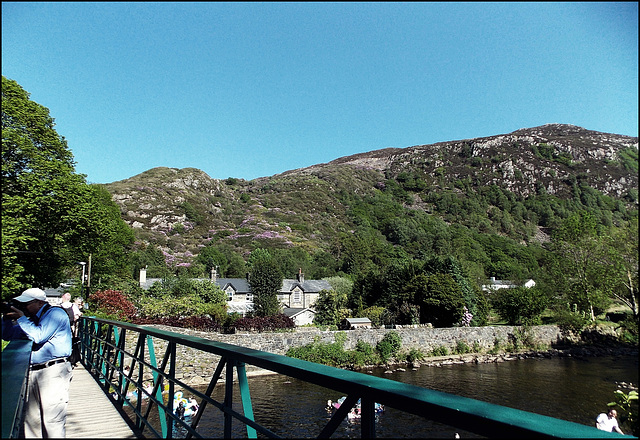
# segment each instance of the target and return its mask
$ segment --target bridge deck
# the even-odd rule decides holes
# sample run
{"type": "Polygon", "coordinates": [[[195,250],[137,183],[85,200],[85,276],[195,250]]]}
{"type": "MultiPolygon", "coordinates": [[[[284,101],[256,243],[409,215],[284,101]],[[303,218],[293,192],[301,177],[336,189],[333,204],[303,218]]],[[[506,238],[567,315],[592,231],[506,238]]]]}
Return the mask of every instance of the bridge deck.
{"type": "Polygon", "coordinates": [[[70,385],[68,411],[67,409],[66,438],[121,438],[136,439],[136,436],[95,380],[79,362],[73,371],[73,378],[70,385]]]}

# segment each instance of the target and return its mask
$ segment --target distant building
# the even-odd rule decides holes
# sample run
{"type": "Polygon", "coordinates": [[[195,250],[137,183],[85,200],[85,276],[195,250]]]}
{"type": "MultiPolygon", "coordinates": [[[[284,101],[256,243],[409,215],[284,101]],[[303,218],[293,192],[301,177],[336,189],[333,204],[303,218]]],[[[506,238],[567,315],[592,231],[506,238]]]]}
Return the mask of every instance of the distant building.
{"type": "MultiPolygon", "coordinates": [[[[324,280],[304,280],[304,273],[300,270],[295,279],[284,279],[281,288],[277,294],[277,298],[283,310],[291,309],[296,310],[309,310],[314,313],[312,309],[318,298],[320,291],[332,289],[330,283],[324,280]]],[[[253,295],[251,291],[249,274],[244,278],[218,278],[216,269],[212,268],[210,279],[197,279],[201,280],[209,280],[219,286],[227,295],[227,313],[238,313],[243,316],[253,310],[253,295]]],[[[140,286],[147,291],[155,282],[160,282],[161,278],[146,278],[146,268],[141,268],[140,273],[140,286]]],[[[300,322],[306,321],[308,318],[299,317],[300,322]]]]}
{"type": "Polygon", "coordinates": [[[351,330],[361,328],[372,328],[372,323],[369,318],[345,318],[342,322],[340,327],[345,330],[351,330]]]}
{"type": "MultiPolygon", "coordinates": [[[[494,277],[491,277],[489,283],[490,284],[482,285],[482,290],[486,292],[496,291],[497,290],[506,288],[509,289],[514,288],[519,286],[510,281],[504,280],[498,280],[494,277]]],[[[529,279],[529,280],[525,282],[523,286],[529,288],[534,287],[536,284],[533,279],[529,279]]]]}
{"type": "Polygon", "coordinates": [[[315,316],[315,311],[309,308],[284,308],[282,313],[291,318],[294,322],[296,326],[302,326],[312,324],[315,316]]]}

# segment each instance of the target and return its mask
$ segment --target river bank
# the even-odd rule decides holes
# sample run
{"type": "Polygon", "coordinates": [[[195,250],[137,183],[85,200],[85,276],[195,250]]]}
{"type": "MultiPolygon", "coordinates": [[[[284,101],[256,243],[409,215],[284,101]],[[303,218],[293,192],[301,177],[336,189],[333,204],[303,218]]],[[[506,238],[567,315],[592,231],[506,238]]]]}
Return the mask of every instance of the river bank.
{"type": "MultiPolygon", "coordinates": [[[[523,328],[515,326],[498,326],[442,328],[363,329],[347,331],[330,331],[312,328],[301,328],[294,331],[261,333],[249,332],[230,335],[156,325],[152,327],[177,333],[283,355],[292,347],[300,347],[313,342],[334,343],[337,332],[345,334],[344,350],[352,350],[356,348],[358,341],[365,341],[373,347],[389,332],[396,332],[402,339],[402,351],[419,350],[425,357],[410,365],[405,360],[380,366],[346,367],[360,371],[367,371],[374,367],[393,368],[418,368],[422,365],[434,366],[452,363],[495,363],[532,357],[583,356],[596,356],[611,355],[624,350],[635,350],[637,356],[637,346],[631,347],[618,344],[615,332],[610,328],[592,329],[577,335],[568,335],[556,326],[548,325],[523,328]],[[436,348],[446,348],[448,353],[456,353],[456,347],[462,342],[474,351],[463,354],[447,354],[443,356],[428,356],[436,348]],[[527,337],[523,340],[525,332],[527,337]]],[[[176,377],[188,385],[198,385],[208,383],[220,359],[214,354],[177,345],[176,377]]],[[[251,365],[247,365],[247,376],[254,376],[274,373],[251,365]]],[[[136,339],[135,334],[127,333],[127,344],[130,348],[135,347],[136,339]]],[[[162,340],[155,340],[156,349],[164,353],[167,344],[162,340]]]]}
{"type": "MultiPolygon", "coordinates": [[[[507,352],[495,354],[471,353],[458,355],[438,356],[429,357],[420,361],[412,362],[401,362],[385,366],[390,372],[404,368],[416,369],[423,366],[430,367],[440,367],[445,365],[462,364],[472,364],[497,363],[517,360],[562,357],[585,358],[607,356],[638,356],[638,347],[620,344],[613,347],[603,347],[592,345],[575,346],[562,349],[551,349],[540,351],[530,350],[515,352],[507,352]]],[[[369,370],[374,367],[381,367],[379,366],[368,366],[359,370],[369,370]]]]}

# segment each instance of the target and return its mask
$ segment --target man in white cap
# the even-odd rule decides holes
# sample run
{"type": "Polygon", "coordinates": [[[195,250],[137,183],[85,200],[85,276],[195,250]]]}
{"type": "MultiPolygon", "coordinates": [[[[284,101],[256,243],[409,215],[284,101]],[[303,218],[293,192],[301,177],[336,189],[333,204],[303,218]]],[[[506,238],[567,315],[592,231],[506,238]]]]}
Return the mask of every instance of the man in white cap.
{"type": "Polygon", "coordinates": [[[53,307],[47,302],[45,292],[38,288],[30,288],[14,299],[10,312],[4,314],[3,321],[2,338],[6,340],[24,338],[25,336],[33,341],[29,377],[24,426],[25,438],[65,438],[65,427],[70,383],[72,376],[72,367],[68,359],[71,353],[71,345],[72,339],[69,318],[66,312],[59,307],[53,307]]]}

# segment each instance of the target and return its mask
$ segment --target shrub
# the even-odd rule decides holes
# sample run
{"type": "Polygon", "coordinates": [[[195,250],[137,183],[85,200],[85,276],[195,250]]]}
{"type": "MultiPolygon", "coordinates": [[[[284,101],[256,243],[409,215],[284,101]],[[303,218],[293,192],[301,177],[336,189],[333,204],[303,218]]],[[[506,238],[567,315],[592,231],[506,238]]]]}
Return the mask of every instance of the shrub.
{"type": "Polygon", "coordinates": [[[402,341],[400,336],[397,332],[393,331],[389,331],[383,338],[382,341],[386,341],[387,342],[391,345],[392,353],[393,354],[397,353],[400,349],[402,344],[402,341]]]}
{"type": "Polygon", "coordinates": [[[406,357],[407,361],[410,363],[424,359],[424,353],[423,353],[419,350],[415,348],[411,348],[406,357]]]}
{"type": "Polygon", "coordinates": [[[620,340],[623,342],[632,344],[638,346],[638,323],[630,314],[625,320],[620,322],[620,329],[618,330],[620,334],[620,340]]]}
{"type": "Polygon", "coordinates": [[[300,347],[294,347],[289,349],[286,354],[287,356],[331,366],[344,366],[354,359],[349,353],[345,352],[342,346],[339,342],[329,343],[321,343],[316,339],[314,342],[300,347]]]}
{"type": "Polygon", "coordinates": [[[368,343],[364,341],[358,340],[356,344],[355,351],[362,353],[367,356],[371,356],[375,353],[374,349],[371,344],[368,343]]]}
{"type": "Polygon", "coordinates": [[[446,356],[449,354],[449,350],[444,346],[438,346],[431,351],[431,356],[446,356]]]}
{"type": "Polygon", "coordinates": [[[380,358],[383,363],[387,363],[389,360],[392,354],[393,349],[389,341],[382,340],[378,342],[376,346],[376,350],[380,358]]]}
{"type": "Polygon", "coordinates": [[[376,350],[382,362],[386,363],[389,359],[397,353],[401,347],[401,338],[397,332],[391,331],[384,336],[382,340],[378,342],[376,346],[376,350]]]}
{"type": "Polygon", "coordinates": [[[556,321],[558,326],[563,333],[571,333],[578,334],[590,323],[590,319],[583,315],[579,313],[575,313],[565,310],[556,312],[556,321]]]}
{"type": "Polygon", "coordinates": [[[351,363],[358,366],[377,364],[379,360],[375,351],[372,345],[364,341],[358,340],[356,344],[355,350],[349,352],[351,363]]]}
{"type": "Polygon", "coordinates": [[[212,318],[199,316],[179,317],[160,317],[154,318],[136,317],[132,319],[133,323],[141,325],[150,324],[157,324],[175,327],[191,329],[201,331],[221,331],[221,325],[212,318]]]}
{"type": "Polygon", "coordinates": [[[90,308],[96,312],[101,312],[107,315],[114,317],[119,320],[129,319],[134,316],[136,309],[134,305],[121,291],[111,290],[99,290],[89,296],[88,301],[90,308]]]}
{"type": "Polygon", "coordinates": [[[465,354],[471,352],[471,348],[469,346],[466,342],[462,340],[458,340],[456,346],[454,350],[454,353],[461,354],[465,354]]]}

